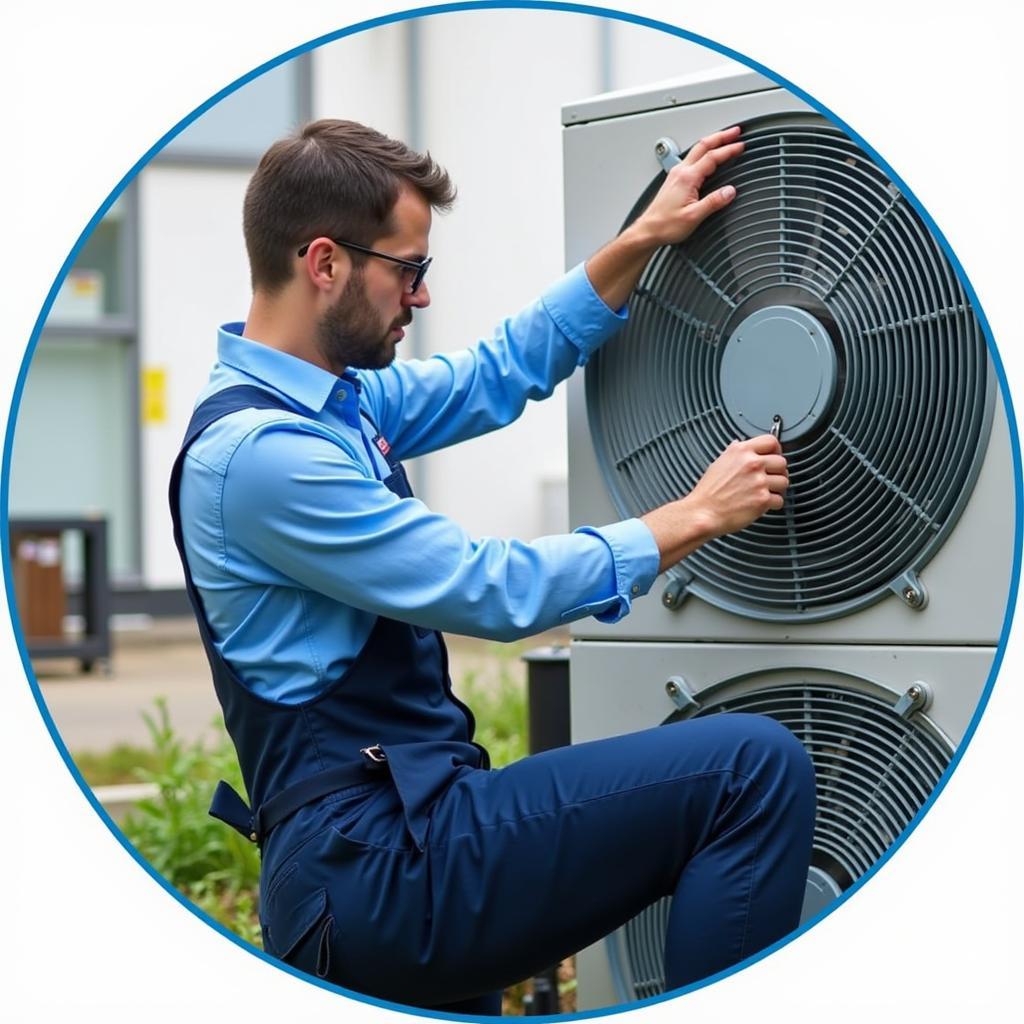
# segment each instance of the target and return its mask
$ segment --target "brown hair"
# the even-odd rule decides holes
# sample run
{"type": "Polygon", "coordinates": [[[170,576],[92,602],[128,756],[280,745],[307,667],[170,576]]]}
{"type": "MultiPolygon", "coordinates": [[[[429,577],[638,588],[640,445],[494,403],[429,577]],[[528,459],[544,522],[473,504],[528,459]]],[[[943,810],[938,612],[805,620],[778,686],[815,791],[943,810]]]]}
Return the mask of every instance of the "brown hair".
{"type": "Polygon", "coordinates": [[[324,119],[307,124],[294,135],[274,143],[263,156],[246,190],[243,212],[243,226],[253,288],[274,293],[292,278],[296,250],[318,236],[338,238],[366,246],[390,231],[389,218],[403,183],[413,186],[434,209],[447,210],[455,200],[455,189],[448,175],[427,153],[421,154],[375,130],[351,121],[324,119]]]}

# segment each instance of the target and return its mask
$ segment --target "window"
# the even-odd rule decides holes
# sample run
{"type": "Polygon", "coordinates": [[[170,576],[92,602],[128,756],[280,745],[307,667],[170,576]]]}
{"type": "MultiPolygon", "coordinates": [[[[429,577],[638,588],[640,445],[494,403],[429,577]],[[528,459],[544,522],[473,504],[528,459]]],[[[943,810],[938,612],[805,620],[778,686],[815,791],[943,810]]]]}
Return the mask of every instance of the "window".
{"type": "MultiPolygon", "coordinates": [[[[32,358],[21,399],[12,452],[10,487],[10,515],[33,517],[105,517],[109,525],[111,578],[117,581],[137,581],[140,574],[138,463],[137,314],[135,296],[135,193],[130,187],[96,226],[61,286],[32,358]]],[[[81,580],[81,555],[73,548],[64,552],[65,575],[70,583],[81,580]]]]}
{"type": "Polygon", "coordinates": [[[247,83],[202,114],[165,147],[157,159],[203,163],[214,162],[255,163],[272,142],[288,133],[309,117],[310,99],[310,58],[305,55],[278,66],[247,83]]]}

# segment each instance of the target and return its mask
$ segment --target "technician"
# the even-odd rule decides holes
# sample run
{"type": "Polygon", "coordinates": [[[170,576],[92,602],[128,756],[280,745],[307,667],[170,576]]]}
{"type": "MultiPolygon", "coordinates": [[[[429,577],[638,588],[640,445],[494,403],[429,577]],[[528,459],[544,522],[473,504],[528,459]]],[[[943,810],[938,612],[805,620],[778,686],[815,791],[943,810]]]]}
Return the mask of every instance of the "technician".
{"type": "Polygon", "coordinates": [[[414,311],[427,306],[431,210],[451,207],[455,188],[434,160],[357,123],[321,119],[268,149],[247,187],[243,224],[254,293],[247,320],[220,328],[217,362],[189,426],[170,484],[175,533],[225,719],[238,752],[250,804],[222,786],[211,810],[262,846],[261,919],[266,951],[294,966],[352,990],[409,1005],[480,1014],[500,1013],[500,989],[597,940],[661,896],[673,895],[664,964],[669,989],[703,979],[761,950],[797,926],[815,818],[813,772],[802,745],[781,725],[759,716],[722,715],[540,754],[495,771],[473,739],[473,714],[452,695],[441,631],[512,641],[591,614],[608,623],[621,618],[662,572],[706,542],[781,507],[789,478],[779,442],[767,435],[731,444],[688,495],[635,519],[527,542],[472,537],[413,497],[400,462],[506,425],[586,360],[624,322],[627,298],[656,248],[681,241],[734,197],[731,187],[699,197],[704,178],[743,149],[735,128],[698,142],[631,227],[472,349],[421,360],[393,361],[414,311]]]}

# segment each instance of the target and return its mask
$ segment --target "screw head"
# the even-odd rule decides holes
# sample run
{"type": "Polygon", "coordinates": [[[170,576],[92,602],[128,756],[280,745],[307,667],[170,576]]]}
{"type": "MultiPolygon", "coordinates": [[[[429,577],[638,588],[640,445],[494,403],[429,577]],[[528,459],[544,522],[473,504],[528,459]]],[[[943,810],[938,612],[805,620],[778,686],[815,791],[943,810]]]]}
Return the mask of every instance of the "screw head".
{"type": "Polygon", "coordinates": [[[921,596],[920,592],[912,587],[908,586],[902,591],[902,595],[907,604],[913,607],[919,606],[921,602],[921,596]]]}

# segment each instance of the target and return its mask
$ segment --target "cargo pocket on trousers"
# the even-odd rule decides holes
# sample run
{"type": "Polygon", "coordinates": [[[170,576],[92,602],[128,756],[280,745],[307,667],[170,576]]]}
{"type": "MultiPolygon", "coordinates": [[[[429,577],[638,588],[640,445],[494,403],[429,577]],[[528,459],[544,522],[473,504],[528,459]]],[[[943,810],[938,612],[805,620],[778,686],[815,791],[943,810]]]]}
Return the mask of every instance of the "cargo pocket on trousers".
{"type": "Polygon", "coordinates": [[[333,917],[329,912],[326,888],[318,889],[293,902],[288,900],[287,886],[281,886],[275,894],[275,904],[265,931],[269,943],[268,952],[300,970],[322,977],[326,976],[330,968],[330,947],[333,929],[333,917]]]}

